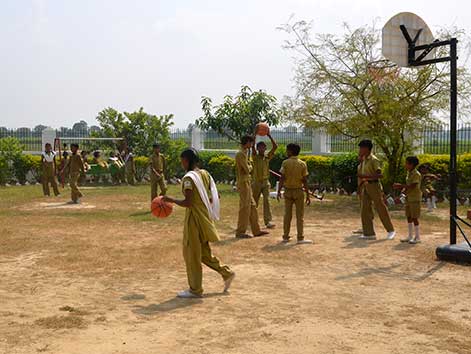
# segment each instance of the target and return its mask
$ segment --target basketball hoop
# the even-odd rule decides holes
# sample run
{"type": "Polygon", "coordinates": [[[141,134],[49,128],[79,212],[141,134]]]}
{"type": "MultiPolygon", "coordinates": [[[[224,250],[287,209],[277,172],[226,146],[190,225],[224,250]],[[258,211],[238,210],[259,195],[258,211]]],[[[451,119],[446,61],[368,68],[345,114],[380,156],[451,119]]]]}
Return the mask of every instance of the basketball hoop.
{"type": "Polygon", "coordinates": [[[380,60],[373,62],[369,63],[367,71],[369,76],[377,85],[381,87],[387,84],[391,84],[397,80],[400,74],[400,68],[396,65],[391,64],[388,60],[380,60]]]}
{"type": "Polygon", "coordinates": [[[457,215],[457,88],[457,38],[450,38],[446,40],[434,40],[432,33],[426,23],[416,14],[404,12],[392,17],[382,29],[382,52],[385,57],[402,67],[416,67],[445,62],[450,62],[450,161],[449,165],[450,209],[450,244],[438,247],[435,253],[439,259],[471,263],[471,242],[464,232],[459,222],[467,226],[471,226],[457,215]],[[449,47],[449,55],[435,58],[435,49],[441,47],[449,47]],[[456,245],[457,239],[457,227],[467,243],[456,245]]]}

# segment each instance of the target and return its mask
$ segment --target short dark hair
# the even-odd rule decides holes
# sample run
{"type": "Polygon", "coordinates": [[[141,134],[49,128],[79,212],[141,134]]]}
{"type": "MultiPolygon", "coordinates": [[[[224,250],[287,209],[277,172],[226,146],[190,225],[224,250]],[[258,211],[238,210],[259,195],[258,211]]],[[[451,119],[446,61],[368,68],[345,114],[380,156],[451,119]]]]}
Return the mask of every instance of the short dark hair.
{"type": "Polygon", "coordinates": [[[241,145],[244,145],[250,142],[254,142],[254,140],[253,136],[247,135],[246,135],[241,138],[241,145]]]}
{"type": "Polygon", "coordinates": [[[360,142],[358,145],[360,147],[365,147],[369,149],[370,150],[372,150],[373,146],[373,145],[372,141],[368,139],[365,139],[361,141],[360,142]]]}
{"type": "Polygon", "coordinates": [[[412,164],[415,168],[418,164],[419,166],[419,158],[418,160],[417,156],[410,156],[406,157],[406,162],[412,164]]]}
{"type": "Polygon", "coordinates": [[[154,143],[153,146],[153,148],[159,148],[162,146],[158,143],[154,143]]]}
{"type": "Polygon", "coordinates": [[[79,148],[79,144],[75,143],[71,143],[70,145],[71,149],[73,147],[79,148]]]}
{"type": "Polygon", "coordinates": [[[93,154],[93,155],[95,158],[99,156],[100,155],[100,151],[96,150],[98,151],[94,151],[93,154]]]}
{"type": "Polygon", "coordinates": [[[51,143],[46,143],[45,146],[52,146],[51,143]]]}
{"type": "Polygon", "coordinates": [[[266,143],[263,141],[259,141],[256,145],[256,147],[258,147],[262,145],[265,145],[266,147],[266,143]]]}
{"type": "Polygon", "coordinates": [[[188,160],[189,164],[188,171],[193,171],[199,161],[199,155],[198,153],[195,149],[191,148],[190,148],[185,150],[180,154],[180,157],[185,159],[188,160]]]}
{"type": "Polygon", "coordinates": [[[300,152],[301,148],[299,144],[295,143],[291,143],[286,146],[286,149],[290,151],[294,156],[298,156],[300,152]]]}
{"type": "Polygon", "coordinates": [[[63,157],[66,158],[68,157],[69,153],[66,151],[65,150],[62,154],[63,157]]]}

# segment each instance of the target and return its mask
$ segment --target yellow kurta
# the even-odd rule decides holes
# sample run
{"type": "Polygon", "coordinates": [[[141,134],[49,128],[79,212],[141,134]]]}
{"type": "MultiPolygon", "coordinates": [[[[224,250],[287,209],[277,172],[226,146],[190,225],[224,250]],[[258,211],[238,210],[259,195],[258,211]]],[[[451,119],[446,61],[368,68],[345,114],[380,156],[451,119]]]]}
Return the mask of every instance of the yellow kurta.
{"type": "MultiPolygon", "coordinates": [[[[210,217],[207,209],[192,179],[188,177],[185,177],[182,182],[183,192],[188,189],[193,190],[193,195],[192,206],[186,209],[184,225],[184,244],[188,244],[189,234],[196,231],[200,235],[199,238],[205,242],[214,242],[219,241],[219,237],[213,221],[210,217]]],[[[198,170],[197,173],[199,173],[202,179],[204,185],[209,195],[209,189],[210,181],[208,172],[204,170],[198,170]]]]}
{"type": "MultiPolygon", "coordinates": [[[[188,281],[191,292],[198,295],[203,293],[202,281],[203,277],[202,267],[202,263],[206,265],[220,274],[224,280],[228,279],[233,273],[229,267],[221,264],[218,258],[213,255],[210,247],[209,242],[214,242],[219,240],[218,233],[206,207],[203,202],[197,188],[191,178],[187,177],[182,180],[183,191],[190,189],[193,191],[192,206],[186,209],[184,225],[183,248],[183,254],[186,266],[188,281]]],[[[197,170],[201,177],[204,185],[207,191],[209,190],[209,175],[207,171],[203,170],[197,170]]]]}

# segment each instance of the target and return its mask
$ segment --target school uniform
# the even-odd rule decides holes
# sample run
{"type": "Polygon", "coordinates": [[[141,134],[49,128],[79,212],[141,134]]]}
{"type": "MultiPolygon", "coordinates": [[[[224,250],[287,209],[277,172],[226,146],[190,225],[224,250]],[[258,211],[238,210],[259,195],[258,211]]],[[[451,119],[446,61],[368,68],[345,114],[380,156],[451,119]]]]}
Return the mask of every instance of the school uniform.
{"type": "MultiPolygon", "coordinates": [[[[182,181],[182,190],[184,194],[186,190],[193,190],[192,206],[186,209],[185,214],[183,236],[183,254],[186,266],[188,281],[191,293],[198,295],[203,293],[202,281],[203,277],[202,263],[217,272],[226,280],[233,275],[233,271],[226,265],[222,265],[219,259],[213,255],[209,243],[219,241],[219,236],[214,223],[204,202],[192,178],[188,177],[184,177],[182,181]]],[[[206,191],[209,196],[210,181],[210,177],[208,172],[204,170],[194,171],[200,176],[206,191]]]]}
{"type": "Polygon", "coordinates": [[[79,198],[83,196],[78,187],[78,183],[80,176],[80,174],[85,172],[84,164],[81,155],[77,153],[71,155],[69,162],[69,183],[71,190],[71,197],[72,201],[77,202],[79,198]]]}
{"type": "Polygon", "coordinates": [[[45,196],[50,196],[50,191],[49,184],[51,184],[53,191],[56,196],[60,194],[57,183],[55,173],[55,158],[56,154],[52,151],[48,152],[44,151],[42,154],[42,180],[43,192],[45,196]]]}
{"type": "Polygon", "coordinates": [[[164,155],[160,154],[153,153],[150,158],[150,163],[151,171],[150,169],[151,191],[151,200],[158,196],[158,189],[160,187],[161,195],[165,195],[167,190],[164,173],[165,173],[166,163],[164,155]],[[159,177],[155,174],[153,170],[157,171],[161,176],[159,177]]]}
{"type": "Polygon", "coordinates": [[[132,153],[127,153],[124,159],[125,169],[126,180],[128,184],[133,185],[135,184],[135,166],[134,157],[132,153]]]}
{"type": "Polygon", "coordinates": [[[420,173],[416,168],[411,171],[407,171],[406,184],[407,185],[417,184],[412,188],[408,188],[406,192],[406,198],[405,213],[407,218],[417,219],[420,218],[421,208],[422,193],[421,188],[421,180],[422,178],[420,173]]]}
{"type": "Polygon", "coordinates": [[[433,185],[434,179],[434,175],[430,173],[427,173],[423,175],[421,179],[421,187],[422,193],[428,196],[430,194],[435,192],[435,189],[433,185]]]}
{"type": "MultiPolygon", "coordinates": [[[[364,189],[362,193],[361,216],[363,232],[364,236],[375,236],[373,221],[374,215],[372,205],[373,204],[385,229],[389,232],[393,232],[394,228],[387,208],[383,200],[383,192],[382,185],[379,179],[377,180],[364,181],[364,189]]],[[[368,175],[372,175],[381,170],[379,159],[375,155],[370,154],[361,162],[360,167],[361,174],[368,175]]]]}
{"type": "Polygon", "coordinates": [[[272,216],[270,208],[269,197],[270,188],[271,186],[269,180],[269,163],[273,156],[273,152],[268,154],[262,155],[257,154],[252,157],[253,166],[252,175],[252,191],[255,202],[258,208],[260,198],[261,194],[263,198],[263,212],[264,222],[267,226],[272,220],[272,216]]]}
{"type": "Polygon", "coordinates": [[[296,211],[297,237],[298,241],[304,240],[304,235],[303,231],[304,227],[304,207],[305,193],[303,190],[303,179],[308,176],[307,164],[296,156],[292,156],[283,161],[280,171],[284,179],[284,193],[285,207],[283,223],[283,240],[289,240],[290,229],[292,217],[292,209],[294,204],[296,211]]]}
{"type": "Polygon", "coordinates": [[[259,235],[261,232],[258,217],[257,205],[256,204],[252,194],[251,181],[251,176],[252,166],[248,158],[248,149],[242,149],[235,155],[236,169],[236,180],[240,198],[239,201],[239,206],[238,223],[236,233],[236,237],[246,234],[249,223],[250,224],[253,235],[259,235]]]}

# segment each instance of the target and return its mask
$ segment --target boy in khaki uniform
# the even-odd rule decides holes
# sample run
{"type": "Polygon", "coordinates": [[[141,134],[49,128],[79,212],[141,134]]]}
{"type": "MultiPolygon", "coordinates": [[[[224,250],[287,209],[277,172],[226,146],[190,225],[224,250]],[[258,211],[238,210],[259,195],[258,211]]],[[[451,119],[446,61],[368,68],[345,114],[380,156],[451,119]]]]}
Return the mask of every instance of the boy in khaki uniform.
{"type": "Polygon", "coordinates": [[[290,241],[290,229],[292,217],[292,208],[294,203],[296,210],[297,232],[297,244],[311,244],[313,241],[304,239],[303,227],[304,225],[304,191],[306,194],[306,205],[310,204],[309,190],[307,184],[307,180],[308,172],[306,163],[298,158],[300,147],[298,144],[288,144],[286,148],[287,150],[288,159],[284,160],[281,167],[281,177],[277,194],[277,199],[281,199],[281,191],[284,186],[285,190],[284,194],[285,204],[285,210],[283,222],[283,237],[282,242],[286,243],[290,241]]]}
{"type": "Polygon", "coordinates": [[[154,144],[153,149],[154,151],[150,158],[150,166],[151,188],[151,200],[157,197],[158,193],[158,188],[159,186],[161,191],[160,195],[165,196],[167,189],[165,181],[165,175],[166,163],[164,155],[161,154],[161,148],[159,144],[154,144]]]}
{"type": "Polygon", "coordinates": [[[263,195],[263,208],[264,222],[267,228],[274,228],[275,226],[272,222],[272,216],[270,208],[269,197],[270,186],[269,177],[269,163],[277,149],[277,144],[269,133],[268,136],[272,144],[272,147],[268,154],[265,153],[266,149],[266,145],[265,142],[261,141],[257,143],[256,148],[252,146],[252,160],[253,164],[252,177],[252,188],[253,196],[258,208],[260,196],[263,195]]]}
{"type": "Polygon", "coordinates": [[[41,158],[42,164],[42,178],[43,192],[45,196],[50,196],[50,192],[49,183],[52,186],[55,196],[59,196],[60,194],[57,183],[56,178],[56,164],[55,155],[56,155],[54,151],[52,151],[52,147],[50,143],[45,143],[45,150],[42,154],[41,158]]]}
{"type": "Polygon", "coordinates": [[[79,144],[71,144],[71,150],[72,152],[68,166],[69,166],[69,172],[70,176],[69,179],[69,183],[71,190],[71,203],[76,204],[80,203],[80,199],[83,195],[78,188],[78,181],[80,177],[81,173],[85,173],[85,169],[83,161],[81,156],[78,152],[79,144]]]}
{"type": "Polygon", "coordinates": [[[393,188],[402,190],[406,195],[406,203],[405,212],[408,223],[408,237],[405,239],[401,239],[401,242],[407,242],[412,244],[421,243],[419,228],[419,221],[421,209],[422,192],[421,189],[421,175],[417,168],[419,161],[416,156],[410,156],[406,158],[405,167],[407,171],[406,184],[394,183],[393,188]],[[415,229],[415,237],[413,237],[413,229],[415,229]]]}
{"type": "Polygon", "coordinates": [[[373,203],[383,225],[388,232],[387,237],[388,241],[394,239],[395,233],[388,210],[383,200],[383,192],[381,182],[382,174],[379,160],[371,151],[373,147],[371,140],[364,140],[359,143],[359,152],[362,159],[358,176],[362,181],[364,188],[362,192],[361,209],[361,216],[363,233],[360,237],[361,239],[374,240],[376,239],[373,223],[374,213],[373,214],[372,203],[373,203]]]}
{"type": "Polygon", "coordinates": [[[128,147],[125,150],[124,162],[125,166],[125,170],[126,180],[129,185],[135,185],[135,174],[136,172],[134,158],[132,151],[132,148],[128,147]]]}
{"type": "Polygon", "coordinates": [[[236,174],[237,186],[240,198],[239,203],[239,207],[238,224],[236,232],[236,238],[251,238],[268,234],[268,232],[260,230],[257,207],[252,194],[251,183],[251,176],[252,166],[248,158],[248,153],[254,143],[254,138],[251,136],[245,136],[241,138],[241,150],[235,155],[236,169],[236,174]],[[253,236],[246,233],[249,223],[250,223],[253,236]]]}

